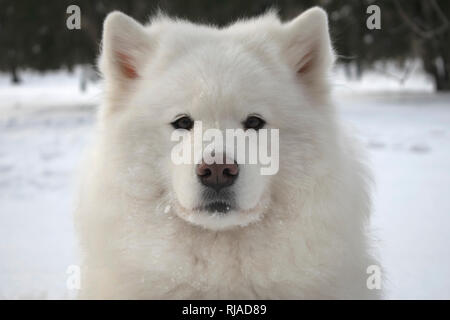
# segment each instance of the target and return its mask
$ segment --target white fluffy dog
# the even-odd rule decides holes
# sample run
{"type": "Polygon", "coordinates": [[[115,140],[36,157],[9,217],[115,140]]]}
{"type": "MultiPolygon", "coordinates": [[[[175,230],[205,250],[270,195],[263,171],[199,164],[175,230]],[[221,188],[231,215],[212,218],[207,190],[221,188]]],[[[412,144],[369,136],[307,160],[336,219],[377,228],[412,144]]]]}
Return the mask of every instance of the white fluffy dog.
{"type": "Polygon", "coordinates": [[[105,19],[100,69],[105,79],[105,96],[99,112],[97,134],[83,167],[82,182],[76,216],[76,223],[83,256],[81,298],[240,299],[356,298],[361,299],[378,297],[379,291],[366,288],[367,268],[376,263],[369,251],[368,223],[370,212],[367,171],[361,163],[361,152],[341,128],[331,101],[328,74],[334,60],[326,14],[321,8],[312,8],[285,24],[272,12],[253,19],[239,21],[223,28],[195,24],[158,15],[145,27],[123,13],[113,12],[105,19]],[[257,165],[233,164],[225,168],[173,163],[171,134],[177,128],[191,136],[194,121],[202,121],[204,131],[209,128],[279,129],[279,171],[274,175],[261,175],[257,165]]]}

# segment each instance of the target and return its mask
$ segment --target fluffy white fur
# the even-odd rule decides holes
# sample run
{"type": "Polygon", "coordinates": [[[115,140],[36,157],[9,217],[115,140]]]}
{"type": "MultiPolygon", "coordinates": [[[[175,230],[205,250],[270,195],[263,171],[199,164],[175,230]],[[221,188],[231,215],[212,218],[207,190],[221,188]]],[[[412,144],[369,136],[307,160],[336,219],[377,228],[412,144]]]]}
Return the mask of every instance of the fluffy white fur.
{"type": "Polygon", "coordinates": [[[376,298],[380,293],[366,288],[366,267],[376,263],[369,252],[368,222],[370,211],[367,171],[361,161],[361,152],[340,126],[329,95],[328,74],[334,60],[328,29],[326,12],[319,8],[312,8],[288,23],[282,23],[273,12],[253,19],[239,21],[225,28],[192,24],[160,15],[145,27],[122,13],[112,12],[105,20],[100,68],[105,79],[105,96],[99,112],[97,135],[84,164],[76,221],[83,257],[81,298],[163,298],[219,299],[376,298]],[[239,208],[221,217],[194,209],[199,199],[200,185],[191,165],[174,165],[170,159],[172,128],[169,124],[177,114],[187,113],[195,120],[202,120],[204,128],[241,128],[242,119],[254,112],[263,115],[269,128],[280,128],[280,171],[274,176],[260,176],[258,168],[243,165],[234,189],[239,208]]]}

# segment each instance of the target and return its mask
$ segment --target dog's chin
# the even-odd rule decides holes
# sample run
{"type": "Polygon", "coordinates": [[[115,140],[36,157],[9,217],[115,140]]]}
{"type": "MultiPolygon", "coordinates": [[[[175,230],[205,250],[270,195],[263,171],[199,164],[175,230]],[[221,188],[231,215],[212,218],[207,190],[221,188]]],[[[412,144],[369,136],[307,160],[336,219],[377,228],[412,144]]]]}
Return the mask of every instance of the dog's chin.
{"type": "Polygon", "coordinates": [[[178,204],[175,210],[177,215],[182,219],[191,224],[215,231],[221,231],[236,228],[242,228],[247,226],[260,220],[263,215],[263,211],[259,205],[251,209],[245,209],[247,210],[240,209],[226,202],[214,202],[202,206],[191,209],[188,209],[178,204]]]}

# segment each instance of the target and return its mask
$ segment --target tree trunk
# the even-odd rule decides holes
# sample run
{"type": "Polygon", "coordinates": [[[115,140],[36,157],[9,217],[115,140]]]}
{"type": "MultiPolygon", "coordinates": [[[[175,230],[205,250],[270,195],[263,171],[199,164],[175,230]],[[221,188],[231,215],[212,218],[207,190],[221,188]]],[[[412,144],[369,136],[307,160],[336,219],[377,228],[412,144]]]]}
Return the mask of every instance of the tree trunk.
{"type": "Polygon", "coordinates": [[[423,42],[421,52],[421,59],[423,63],[424,68],[427,73],[433,77],[436,91],[450,91],[450,55],[446,52],[446,48],[442,48],[440,42],[435,39],[431,39],[423,42]]]}
{"type": "Polygon", "coordinates": [[[12,67],[11,72],[11,76],[12,76],[11,80],[13,84],[17,84],[21,83],[21,80],[18,74],[17,69],[16,67],[12,67]]]}
{"type": "Polygon", "coordinates": [[[447,52],[446,51],[447,55],[442,57],[442,65],[443,73],[439,78],[436,84],[437,91],[450,91],[450,64],[449,53],[447,52]],[[446,60],[445,56],[446,57],[448,58],[446,60]]]}
{"type": "Polygon", "coordinates": [[[443,77],[438,76],[440,75],[435,74],[434,77],[436,91],[450,91],[450,79],[443,77]]]}
{"type": "Polygon", "coordinates": [[[419,51],[419,55],[423,63],[424,68],[426,72],[433,77],[436,91],[450,91],[450,53],[448,48],[448,44],[450,40],[450,24],[447,9],[443,10],[442,7],[443,3],[427,0],[417,1],[418,6],[409,7],[409,12],[405,11],[405,6],[400,5],[400,1],[396,0],[394,2],[398,13],[406,26],[408,26],[417,42],[419,51]]]}
{"type": "Polygon", "coordinates": [[[436,92],[437,91],[450,91],[450,65],[443,56],[441,56],[434,60],[432,64],[431,73],[434,79],[436,92]]]}

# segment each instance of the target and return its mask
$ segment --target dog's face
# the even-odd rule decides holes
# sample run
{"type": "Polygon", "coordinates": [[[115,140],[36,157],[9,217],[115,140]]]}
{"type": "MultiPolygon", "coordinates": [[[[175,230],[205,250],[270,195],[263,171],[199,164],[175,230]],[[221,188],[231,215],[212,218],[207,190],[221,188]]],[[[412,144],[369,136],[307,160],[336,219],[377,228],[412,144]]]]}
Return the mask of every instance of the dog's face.
{"type": "Polygon", "coordinates": [[[273,14],[220,29],[160,18],[147,28],[121,13],[111,13],[105,21],[102,58],[100,66],[105,78],[106,100],[102,116],[104,134],[115,170],[126,193],[138,199],[159,199],[161,211],[170,212],[191,223],[215,230],[244,226],[259,220],[270,205],[279,179],[283,179],[278,172],[288,174],[294,170],[305,171],[318,148],[320,133],[314,123],[324,122],[323,110],[316,107],[321,90],[326,87],[323,76],[333,61],[325,13],[319,9],[311,9],[289,23],[283,25],[273,14]],[[255,141],[247,137],[244,149],[230,148],[226,129],[238,129],[238,133],[258,136],[255,141]],[[270,163],[248,163],[251,152],[260,154],[260,148],[266,148],[265,153],[271,159],[270,163]],[[175,150],[189,151],[188,162],[181,163],[174,160],[175,150]],[[223,146],[211,138],[212,134],[223,134],[223,146]],[[263,130],[267,130],[268,140],[264,146],[259,135],[263,130]],[[188,142],[185,149],[176,149],[181,141],[188,142]],[[239,161],[239,152],[244,152],[246,161],[239,161]],[[279,130],[279,137],[270,134],[273,129],[279,130]],[[262,169],[270,166],[274,169],[265,174],[262,169]],[[301,155],[298,150],[306,150],[308,155],[301,155]]]}

